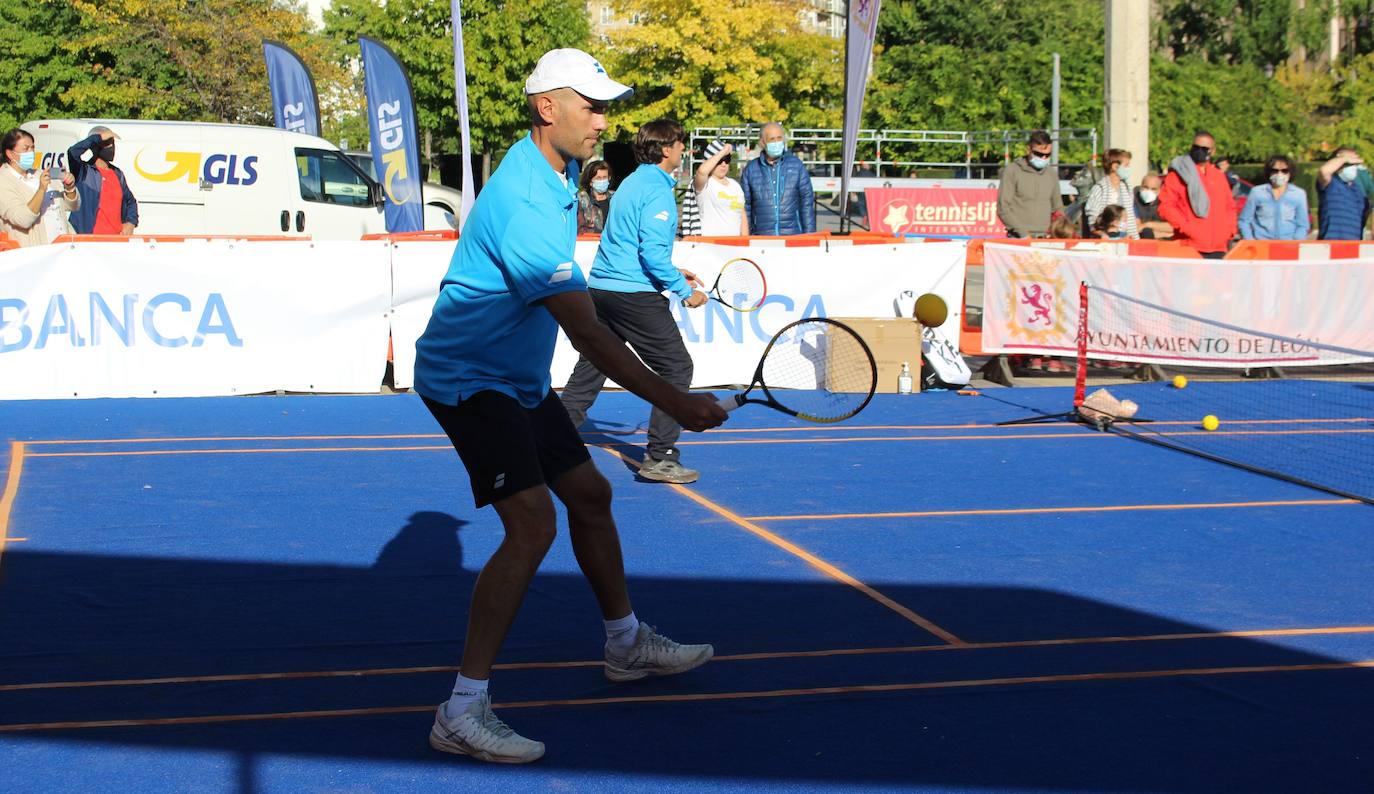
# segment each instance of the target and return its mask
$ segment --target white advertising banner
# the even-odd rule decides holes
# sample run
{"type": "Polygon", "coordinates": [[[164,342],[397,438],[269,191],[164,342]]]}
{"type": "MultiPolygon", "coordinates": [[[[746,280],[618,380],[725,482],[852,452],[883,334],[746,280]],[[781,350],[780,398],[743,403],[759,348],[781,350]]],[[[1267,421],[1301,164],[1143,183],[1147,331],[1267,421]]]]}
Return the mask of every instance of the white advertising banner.
{"type": "Polygon", "coordinates": [[[27,248],[0,254],[0,399],[233,395],[283,390],[310,392],[373,392],[379,388],[384,370],[391,289],[385,242],[253,242],[214,240],[161,243],[137,241],[118,243],[87,243],[27,248]]]}
{"type": "Polygon", "coordinates": [[[989,244],[984,247],[985,265],[983,347],[987,352],[1073,356],[1077,349],[1080,283],[1089,285],[1087,341],[1088,356],[1146,363],[1231,367],[1326,365],[1374,359],[1374,260],[1280,261],[1181,259],[1114,255],[1110,253],[989,244]]]}
{"type": "MultiPolygon", "coordinates": [[[[957,338],[964,276],[965,243],[955,242],[866,245],[770,246],[748,247],[679,242],[674,249],[674,261],[694,273],[709,287],[723,264],[736,257],[752,258],[765,271],[769,297],[756,312],[741,314],[713,301],[698,309],[687,309],[674,299],[669,303],[694,361],[694,386],[709,386],[748,382],[763,348],[775,332],[793,320],[815,316],[894,317],[901,307],[908,315],[915,296],[933,291],[945,299],[951,314],[943,327],[950,338],[957,338]]],[[[423,331],[454,246],[453,242],[398,243],[393,252],[395,304],[392,324],[395,386],[403,388],[413,385],[414,343],[423,331]]],[[[551,372],[555,388],[564,385],[579,355],[561,334],[551,372]]],[[[597,249],[597,241],[578,241],[575,259],[585,273],[589,272],[597,249]]]]}

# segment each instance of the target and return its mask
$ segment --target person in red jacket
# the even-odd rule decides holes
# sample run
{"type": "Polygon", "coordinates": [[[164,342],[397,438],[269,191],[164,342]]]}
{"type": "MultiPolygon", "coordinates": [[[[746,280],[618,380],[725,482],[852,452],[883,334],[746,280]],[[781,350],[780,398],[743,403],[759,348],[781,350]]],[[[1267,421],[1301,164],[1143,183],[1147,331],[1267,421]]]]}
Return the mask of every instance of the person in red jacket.
{"type": "Polygon", "coordinates": [[[1231,187],[1224,173],[1209,161],[1216,150],[1214,138],[1204,130],[1195,134],[1189,154],[1175,158],[1171,163],[1159,197],[1159,215],[1175,229],[1175,238],[1193,247],[1206,258],[1222,258],[1237,230],[1237,214],[1231,194],[1231,187]]]}

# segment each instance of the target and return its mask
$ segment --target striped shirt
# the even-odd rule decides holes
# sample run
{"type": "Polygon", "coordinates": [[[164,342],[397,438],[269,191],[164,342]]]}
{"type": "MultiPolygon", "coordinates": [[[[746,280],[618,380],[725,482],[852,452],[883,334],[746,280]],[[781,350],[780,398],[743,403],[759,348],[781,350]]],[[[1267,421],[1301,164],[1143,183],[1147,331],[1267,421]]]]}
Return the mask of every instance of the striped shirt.
{"type": "Polygon", "coordinates": [[[1126,236],[1132,239],[1139,239],[1138,226],[1134,208],[1134,197],[1130,188],[1124,180],[1120,180],[1117,187],[1113,189],[1110,176],[1106,176],[1093,185],[1087,199],[1085,210],[1088,225],[1090,229],[1107,206],[1114,204],[1123,208],[1124,212],[1121,227],[1126,236]]]}

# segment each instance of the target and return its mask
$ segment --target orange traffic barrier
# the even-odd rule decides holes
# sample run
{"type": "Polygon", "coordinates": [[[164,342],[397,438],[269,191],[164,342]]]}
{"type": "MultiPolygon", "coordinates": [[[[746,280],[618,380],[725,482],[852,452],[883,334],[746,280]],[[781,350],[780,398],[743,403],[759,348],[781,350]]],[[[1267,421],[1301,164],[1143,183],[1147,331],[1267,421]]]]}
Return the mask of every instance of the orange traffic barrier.
{"type": "Polygon", "coordinates": [[[1374,258],[1374,244],[1364,243],[1360,241],[1287,241],[1245,240],[1240,242],[1225,255],[1226,260],[1310,260],[1315,261],[1339,259],[1374,258]]]}
{"type": "Polygon", "coordinates": [[[102,234],[64,234],[56,238],[52,243],[101,242],[127,242],[134,240],[161,242],[182,242],[192,240],[274,241],[312,241],[310,236],[212,234],[198,235],[146,234],[137,232],[130,236],[102,234]]]}
{"type": "Polygon", "coordinates": [[[390,233],[378,233],[366,234],[361,237],[362,240],[389,240],[398,242],[405,241],[452,241],[457,240],[459,235],[456,230],[419,230],[417,231],[390,233]]]}

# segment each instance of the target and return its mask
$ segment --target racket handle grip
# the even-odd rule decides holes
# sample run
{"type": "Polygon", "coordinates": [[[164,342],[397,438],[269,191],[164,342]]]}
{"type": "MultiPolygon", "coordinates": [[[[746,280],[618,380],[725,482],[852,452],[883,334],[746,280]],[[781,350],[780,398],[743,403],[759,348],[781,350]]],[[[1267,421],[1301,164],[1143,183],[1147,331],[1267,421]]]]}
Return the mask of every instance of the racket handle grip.
{"type": "Polygon", "coordinates": [[[724,411],[729,412],[743,404],[743,394],[733,394],[719,400],[717,404],[724,411]]]}

